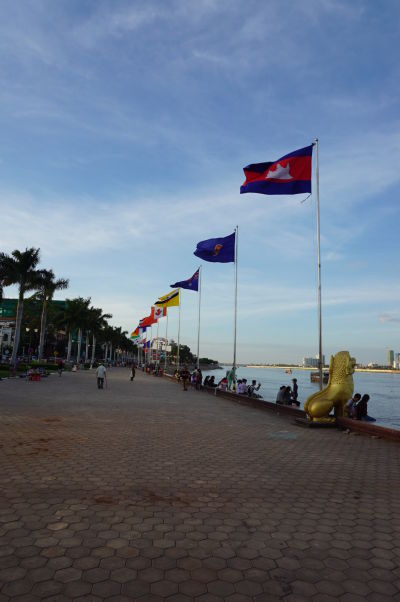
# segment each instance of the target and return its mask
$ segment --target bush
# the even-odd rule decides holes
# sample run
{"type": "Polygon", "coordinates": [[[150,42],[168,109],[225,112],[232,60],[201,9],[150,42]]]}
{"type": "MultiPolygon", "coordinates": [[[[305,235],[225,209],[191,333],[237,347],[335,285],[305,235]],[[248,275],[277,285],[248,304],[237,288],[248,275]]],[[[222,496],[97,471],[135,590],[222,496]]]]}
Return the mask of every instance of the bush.
{"type": "MultiPolygon", "coordinates": [[[[6,364],[2,363],[1,365],[0,363],[0,370],[9,373],[9,372],[13,372],[14,367],[10,364],[6,364]]],[[[26,372],[29,366],[27,364],[23,363],[18,363],[17,368],[17,372],[26,372]]]]}
{"type": "Polygon", "coordinates": [[[29,365],[35,368],[42,368],[48,371],[57,371],[58,369],[58,365],[56,364],[47,363],[43,362],[38,362],[34,361],[29,364],[29,365]]]}

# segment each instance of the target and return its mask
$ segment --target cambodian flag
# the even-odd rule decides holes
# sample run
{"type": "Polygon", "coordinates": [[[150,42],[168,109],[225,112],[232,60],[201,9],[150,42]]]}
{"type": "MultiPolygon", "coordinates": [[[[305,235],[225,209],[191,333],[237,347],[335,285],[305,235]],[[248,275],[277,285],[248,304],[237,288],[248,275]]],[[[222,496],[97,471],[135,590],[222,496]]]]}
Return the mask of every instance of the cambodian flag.
{"type": "Polygon", "coordinates": [[[246,179],[240,189],[240,193],[257,193],[271,195],[289,195],[303,193],[311,193],[311,189],[312,153],[313,145],[294,151],[282,157],[274,162],[268,162],[249,165],[243,169],[246,179]]]}

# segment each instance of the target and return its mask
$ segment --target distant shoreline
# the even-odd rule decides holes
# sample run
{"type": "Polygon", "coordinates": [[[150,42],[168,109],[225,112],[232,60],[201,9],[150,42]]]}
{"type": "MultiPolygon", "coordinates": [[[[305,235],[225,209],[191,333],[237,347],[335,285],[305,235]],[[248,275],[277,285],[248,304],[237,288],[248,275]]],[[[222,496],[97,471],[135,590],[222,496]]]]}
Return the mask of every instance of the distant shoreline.
{"type": "MultiPolygon", "coordinates": [[[[259,369],[263,368],[274,369],[290,370],[294,371],[297,370],[314,371],[318,371],[318,368],[313,367],[293,366],[284,366],[262,365],[246,365],[245,368],[255,368],[259,369]]],[[[400,374],[400,370],[386,369],[361,368],[356,368],[355,372],[383,373],[396,374],[400,374]]],[[[324,367],[324,371],[328,371],[329,367],[324,367]]]]}

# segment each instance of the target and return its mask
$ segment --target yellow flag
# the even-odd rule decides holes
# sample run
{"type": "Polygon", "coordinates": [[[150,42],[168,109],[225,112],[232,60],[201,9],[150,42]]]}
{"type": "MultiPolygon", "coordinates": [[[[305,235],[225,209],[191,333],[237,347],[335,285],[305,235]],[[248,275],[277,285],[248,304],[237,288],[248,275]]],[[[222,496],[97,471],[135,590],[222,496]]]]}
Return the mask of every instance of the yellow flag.
{"type": "Polygon", "coordinates": [[[175,289],[166,295],[162,296],[153,304],[159,307],[170,307],[179,306],[179,289],[175,289]]]}

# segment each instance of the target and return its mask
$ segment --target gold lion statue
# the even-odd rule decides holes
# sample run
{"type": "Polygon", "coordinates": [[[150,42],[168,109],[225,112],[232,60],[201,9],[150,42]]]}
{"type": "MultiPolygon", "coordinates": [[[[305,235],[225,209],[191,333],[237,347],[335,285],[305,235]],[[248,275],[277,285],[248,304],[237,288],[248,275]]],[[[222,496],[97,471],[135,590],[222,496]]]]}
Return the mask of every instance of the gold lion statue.
{"type": "Polygon", "coordinates": [[[331,356],[329,370],[329,378],[327,386],[322,390],[313,394],[306,400],[304,408],[307,414],[308,418],[314,422],[335,422],[337,417],[344,415],[344,407],[347,401],[352,397],[354,388],[353,378],[356,362],[355,358],[351,357],[349,351],[340,351],[335,356],[331,356]],[[331,409],[334,409],[334,415],[330,415],[331,409]]]}

